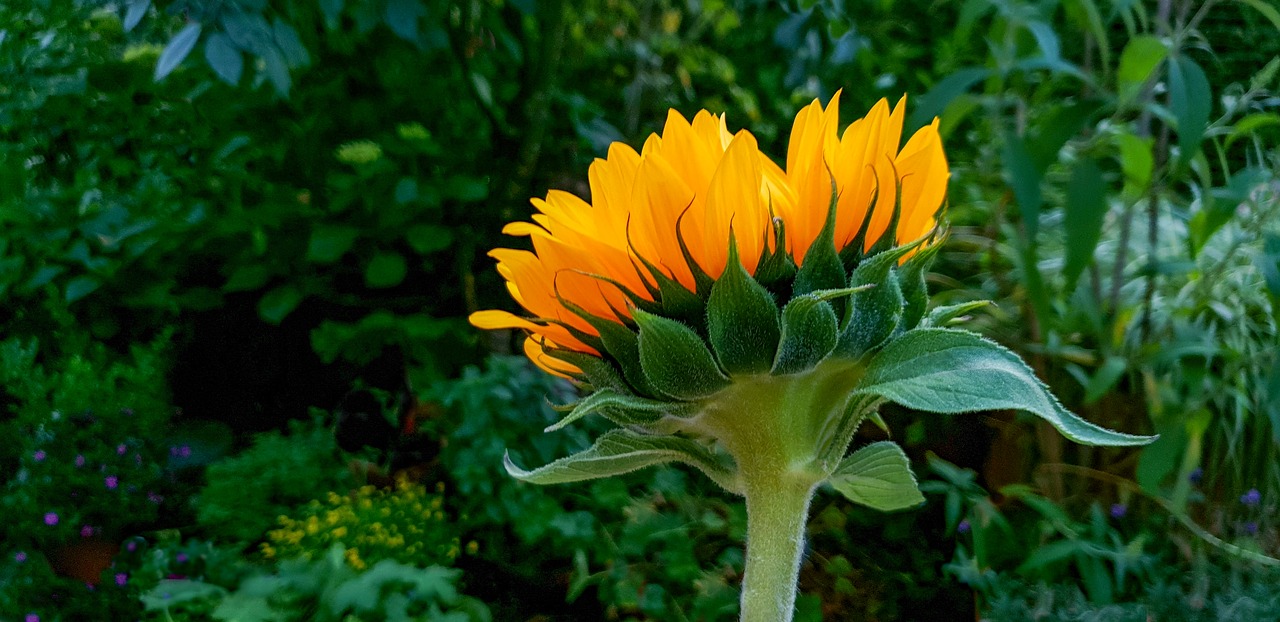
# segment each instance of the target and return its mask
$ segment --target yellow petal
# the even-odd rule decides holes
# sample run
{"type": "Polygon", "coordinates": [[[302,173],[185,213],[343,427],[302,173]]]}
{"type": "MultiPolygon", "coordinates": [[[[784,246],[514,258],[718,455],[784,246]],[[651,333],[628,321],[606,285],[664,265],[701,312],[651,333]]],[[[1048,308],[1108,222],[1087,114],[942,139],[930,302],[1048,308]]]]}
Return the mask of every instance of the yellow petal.
{"type": "MultiPolygon", "coordinates": [[[[524,350],[527,357],[541,369],[551,374],[571,380],[570,374],[580,374],[581,370],[577,367],[549,355],[545,352],[544,345],[536,341],[534,337],[528,337],[524,343],[524,350]]],[[[546,346],[555,346],[550,341],[546,341],[546,346]]]]}
{"type": "Polygon", "coordinates": [[[471,313],[468,320],[472,325],[485,330],[516,328],[533,331],[540,330],[540,326],[526,319],[502,310],[484,310],[471,313]]]}
{"type": "Polygon", "coordinates": [[[701,267],[713,278],[717,278],[723,273],[728,257],[728,242],[731,225],[742,262],[749,273],[754,273],[765,243],[765,231],[769,224],[769,214],[761,199],[762,173],[757,142],[749,132],[743,130],[738,133],[728,147],[710,183],[704,216],[703,237],[699,245],[691,250],[701,267]]]}

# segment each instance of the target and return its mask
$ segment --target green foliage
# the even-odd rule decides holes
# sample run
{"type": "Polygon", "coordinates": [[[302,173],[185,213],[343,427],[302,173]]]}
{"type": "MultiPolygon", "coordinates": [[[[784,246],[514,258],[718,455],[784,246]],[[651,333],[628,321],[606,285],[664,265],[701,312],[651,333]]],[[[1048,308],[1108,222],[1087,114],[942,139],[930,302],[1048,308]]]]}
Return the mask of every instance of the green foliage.
{"type": "Polygon", "coordinates": [[[895,511],[924,503],[924,498],[919,492],[914,474],[911,472],[909,460],[897,444],[886,441],[880,441],[858,449],[842,461],[828,481],[831,486],[851,500],[875,509],[885,511],[895,511]]]}
{"type": "Polygon", "coordinates": [[[196,515],[205,533],[233,541],[252,542],[264,536],[282,515],[288,515],[294,507],[325,496],[327,492],[355,487],[356,481],[336,445],[332,431],[316,422],[311,423],[295,422],[288,435],[273,431],[256,436],[251,447],[237,455],[210,465],[206,472],[206,484],[199,494],[196,515]]]}
{"type": "Polygon", "coordinates": [[[314,561],[302,558],[282,562],[274,571],[251,574],[232,588],[190,579],[164,580],[142,595],[142,602],[155,619],[219,620],[224,621],[244,620],[289,622],[306,620],[337,621],[352,618],[381,622],[488,622],[491,618],[483,603],[460,595],[455,588],[460,572],[435,566],[424,568],[383,560],[362,573],[346,564],[342,547],[336,545],[314,561]]]}

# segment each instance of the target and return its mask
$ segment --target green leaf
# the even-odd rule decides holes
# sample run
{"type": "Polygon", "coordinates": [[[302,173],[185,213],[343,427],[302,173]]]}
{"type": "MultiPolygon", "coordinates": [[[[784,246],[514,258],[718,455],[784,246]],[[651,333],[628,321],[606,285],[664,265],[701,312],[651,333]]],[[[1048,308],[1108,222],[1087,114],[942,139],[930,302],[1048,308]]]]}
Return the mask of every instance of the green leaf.
{"type": "Polygon", "coordinates": [[[921,324],[922,327],[943,327],[961,320],[971,312],[992,305],[990,300],[977,300],[938,307],[930,311],[921,324]]]}
{"type": "Polygon", "coordinates": [[[1139,200],[1146,192],[1151,181],[1154,170],[1153,139],[1139,137],[1127,132],[1121,132],[1115,136],[1116,142],[1119,152],[1119,158],[1124,177],[1123,196],[1128,203],[1133,203],[1139,200]]]}
{"type": "Polygon", "coordinates": [[[1233,128],[1226,141],[1228,147],[1241,137],[1248,136],[1261,129],[1270,126],[1280,125],[1280,114],[1259,112],[1247,115],[1234,124],[1233,128]]]}
{"type": "Polygon", "coordinates": [[[907,457],[896,443],[889,441],[879,441],[864,447],[843,459],[828,481],[831,486],[852,501],[881,511],[895,511],[915,506],[924,502],[907,457]]]}
{"type": "Polygon", "coordinates": [[[573,405],[572,410],[562,419],[544,430],[546,432],[556,431],[590,414],[601,412],[617,423],[621,419],[628,425],[637,425],[654,422],[669,414],[680,416],[686,410],[682,404],[643,398],[628,394],[613,389],[605,388],[595,392],[573,405]]]}
{"type": "Polygon", "coordinates": [[[1280,11],[1273,4],[1269,4],[1263,0],[1240,0],[1264,15],[1280,32],[1280,11]]]}
{"type": "Polygon", "coordinates": [[[918,128],[930,122],[934,117],[939,116],[951,101],[968,91],[974,85],[988,78],[991,74],[990,69],[971,67],[960,69],[944,78],[936,84],[917,101],[917,108],[904,127],[908,129],[918,128]]]}
{"type": "Polygon", "coordinates": [[[278,49],[272,48],[265,51],[261,56],[263,63],[263,70],[267,78],[275,89],[276,93],[282,97],[286,97],[289,93],[291,85],[291,79],[286,62],[278,49]]]}
{"type": "Polygon", "coordinates": [[[707,324],[709,340],[722,368],[731,374],[751,374],[767,372],[772,367],[780,337],[779,314],[773,296],[747,273],[739,259],[735,241],[731,238],[728,262],[724,271],[711,288],[707,306],[707,324]]]}
{"type": "Polygon", "coordinates": [[[151,4],[151,0],[129,0],[126,4],[126,12],[122,22],[122,26],[126,32],[130,31],[137,26],[137,25],[145,15],[151,4]]]}
{"type": "Polygon", "coordinates": [[[243,72],[244,62],[242,54],[234,45],[229,37],[223,33],[212,33],[205,42],[205,58],[218,77],[228,84],[234,86],[238,84],[243,72]]]}
{"type": "Polygon", "coordinates": [[[640,360],[643,372],[648,381],[660,392],[678,399],[693,400],[708,396],[728,386],[730,382],[719,369],[712,355],[701,338],[689,327],[677,321],[635,309],[634,317],[640,328],[638,343],[640,360]]]}
{"type": "Polygon", "coordinates": [[[308,244],[306,255],[306,260],[313,263],[326,264],[336,262],[351,248],[359,234],[359,229],[354,227],[321,225],[312,230],[308,244]]]}
{"type": "Polygon", "coordinates": [[[946,414],[1009,409],[1023,410],[1046,420],[1068,438],[1080,444],[1115,446],[1146,445],[1157,437],[1125,434],[1106,429],[1084,420],[1064,408],[1017,355],[1003,347],[972,333],[951,329],[922,329],[911,330],[890,343],[871,360],[855,394],[876,395],[913,409],[946,414]]]}
{"type": "Polygon", "coordinates": [[[1096,402],[1114,387],[1129,366],[1125,358],[1117,356],[1109,356],[1102,365],[1090,378],[1085,388],[1086,392],[1084,400],[1086,404],[1091,404],[1096,402]]]}
{"type": "Polygon", "coordinates": [[[1075,163],[1067,190],[1064,226],[1066,241],[1066,257],[1063,271],[1067,292],[1073,291],[1080,275],[1094,260],[1094,252],[1099,241],[1107,209],[1106,189],[1102,174],[1096,163],[1091,159],[1084,158],[1075,163]]]}
{"type": "Polygon", "coordinates": [[[1204,71],[1191,58],[1180,54],[1169,63],[1169,87],[1170,107],[1176,119],[1179,138],[1180,157],[1183,162],[1189,162],[1199,150],[1208,122],[1212,107],[1212,90],[1204,71]]]}
{"type": "Polygon", "coordinates": [[[302,292],[294,284],[286,284],[267,293],[259,300],[258,307],[259,316],[269,324],[277,325],[299,305],[303,298],[302,292]]]}
{"type": "Polygon", "coordinates": [[[399,253],[386,252],[375,255],[367,264],[364,277],[365,285],[371,288],[384,288],[393,287],[400,284],[407,274],[407,264],[405,258],[399,253]]]}
{"type": "Polygon", "coordinates": [[[345,4],[345,0],[319,0],[319,6],[325,20],[325,24],[328,29],[333,29],[338,26],[340,17],[345,4]]]}
{"type": "Polygon", "coordinates": [[[301,41],[297,32],[292,26],[276,17],[272,24],[273,38],[276,46],[289,67],[306,67],[310,62],[309,53],[301,41]]]}
{"type": "Polygon", "coordinates": [[[1033,245],[1038,231],[1042,202],[1041,186],[1042,172],[1035,165],[1023,139],[1012,132],[1008,132],[1004,138],[1001,152],[1004,163],[1005,174],[1012,189],[1029,240],[1033,245]]]}
{"type": "Polygon", "coordinates": [[[226,595],[227,591],[221,587],[203,582],[188,580],[161,580],[155,587],[141,595],[140,599],[147,611],[165,610],[174,605],[226,595]]]}
{"type": "Polygon", "coordinates": [[[792,299],[783,309],[780,343],[772,369],[774,376],[803,372],[814,367],[835,349],[838,339],[838,321],[833,307],[817,295],[807,294],[792,299]]]}
{"type": "Polygon", "coordinates": [[[1151,35],[1142,35],[1132,38],[1122,51],[1117,76],[1117,87],[1122,101],[1129,102],[1136,98],[1144,85],[1160,63],[1164,60],[1168,53],[1166,46],[1159,38],[1151,35]]]}
{"type": "Polygon", "coordinates": [[[200,23],[192,22],[186,26],[168,42],[158,59],[155,70],[154,79],[158,81],[164,78],[176,68],[190,53],[198,41],[202,27],[200,23]]]}
{"type": "Polygon", "coordinates": [[[91,276],[84,275],[75,277],[68,281],[65,289],[64,296],[67,303],[71,303],[83,298],[99,288],[102,283],[98,278],[91,276]]]}
{"type": "Polygon", "coordinates": [[[223,291],[232,292],[258,289],[267,283],[271,276],[271,272],[266,265],[258,264],[247,264],[238,267],[231,275],[223,286],[223,291]]]}
{"type": "Polygon", "coordinates": [[[591,448],[530,471],[519,468],[508,455],[504,456],[504,466],[509,475],[522,481],[542,485],[575,482],[625,474],[646,467],[675,461],[695,466],[728,491],[737,491],[736,474],[727,467],[709,450],[693,441],[678,437],[643,434],[627,429],[614,429],[603,434],[591,448]]]}
{"type": "Polygon", "coordinates": [[[933,244],[919,252],[906,261],[900,268],[900,288],[904,297],[904,303],[902,319],[897,329],[901,331],[909,330],[916,327],[922,320],[928,305],[928,291],[925,275],[926,271],[941,248],[941,244],[933,244]]]}
{"type": "Polygon", "coordinates": [[[426,254],[439,251],[449,247],[453,242],[453,231],[447,227],[436,225],[424,225],[412,226],[405,234],[405,239],[413,250],[419,254],[426,254]]]}

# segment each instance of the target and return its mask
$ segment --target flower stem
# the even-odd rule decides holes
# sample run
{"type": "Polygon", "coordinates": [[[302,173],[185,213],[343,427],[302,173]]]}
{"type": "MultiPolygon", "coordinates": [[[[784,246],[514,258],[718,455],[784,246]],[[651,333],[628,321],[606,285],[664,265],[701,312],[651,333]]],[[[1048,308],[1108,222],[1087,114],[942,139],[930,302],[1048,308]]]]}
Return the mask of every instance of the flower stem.
{"type": "Polygon", "coordinates": [[[808,510],[816,486],[811,481],[787,478],[785,473],[776,473],[771,477],[745,478],[748,527],[746,550],[746,565],[741,598],[741,622],[789,622],[793,619],[808,510]]]}

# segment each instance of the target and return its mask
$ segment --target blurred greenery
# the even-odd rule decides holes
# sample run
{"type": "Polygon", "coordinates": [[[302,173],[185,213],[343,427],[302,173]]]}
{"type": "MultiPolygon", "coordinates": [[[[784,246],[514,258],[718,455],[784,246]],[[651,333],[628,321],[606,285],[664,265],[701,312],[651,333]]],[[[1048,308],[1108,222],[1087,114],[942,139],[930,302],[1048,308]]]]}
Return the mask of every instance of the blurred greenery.
{"type": "Polygon", "coordinates": [[[202,595],[164,611],[175,619],[210,619],[224,603],[261,602],[263,585],[291,584],[292,596],[257,609],[263,619],[297,619],[366,580],[386,588],[383,601],[324,610],[375,619],[480,619],[483,599],[494,619],[717,620],[735,617],[744,516],[737,500],[683,470],[663,469],[578,488],[534,488],[508,479],[499,465],[508,448],[523,465],[547,461],[585,447],[593,422],[542,435],[575,390],[513,357],[518,335],[478,336],[463,319],[477,308],[514,308],[485,252],[503,242],[502,224],[529,215],[528,199],[556,187],[586,196],[585,168],[616,139],[639,145],[672,109],[725,112],[732,127],[749,127],[769,154],[783,155],[794,111],[841,88],[845,119],[908,92],[908,132],[939,115],[951,166],[949,239],[927,279],[937,306],[990,298],[997,304],[968,312],[971,326],[1021,353],[1071,409],[1100,424],[1162,438],[1141,451],[1076,447],[1007,411],[950,419],[887,411],[888,432],[907,447],[930,498],[925,508],[885,517],[822,496],[811,521],[799,619],[997,619],[1266,619],[1280,615],[1265,572],[1280,556],[1280,8],[1274,0],[584,0],[9,0],[0,10],[0,432],[18,441],[0,446],[0,505],[13,520],[0,527],[0,618],[82,619],[99,613],[130,620],[176,581],[202,595]],[[319,543],[285,561],[259,554],[279,516],[306,516],[305,503],[369,485],[392,496],[397,479],[445,487],[441,541],[463,544],[452,571],[402,559],[380,580],[328,562],[319,543]],[[113,490],[73,461],[110,464],[118,442],[139,459],[113,490]],[[64,562],[87,524],[102,563],[64,562]],[[400,611],[399,588],[422,583],[438,594],[400,611]],[[46,511],[86,518],[44,525],[46,511]]]}

